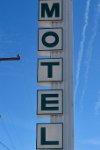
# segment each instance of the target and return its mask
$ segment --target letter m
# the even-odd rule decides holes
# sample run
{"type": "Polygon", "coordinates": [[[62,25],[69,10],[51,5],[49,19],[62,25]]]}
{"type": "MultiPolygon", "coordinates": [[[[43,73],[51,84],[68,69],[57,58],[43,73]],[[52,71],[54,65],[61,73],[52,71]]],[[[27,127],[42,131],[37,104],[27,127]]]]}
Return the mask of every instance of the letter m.
{"type": "Polygon", "coordinates": [[[42,2],[41,0],[41,4],[40,7],[41,7],[40,11],[41,15],[40,13],[41,18],[45,20],[45,19],[49,20],[50,18],[50,20],[55,19],[53,20],[60,19],[61,19],[61,9],[60,11],[61,7],[60,4],[61,6],[61,2],[57,1],[59,2],[49,1],[42,2]]]}

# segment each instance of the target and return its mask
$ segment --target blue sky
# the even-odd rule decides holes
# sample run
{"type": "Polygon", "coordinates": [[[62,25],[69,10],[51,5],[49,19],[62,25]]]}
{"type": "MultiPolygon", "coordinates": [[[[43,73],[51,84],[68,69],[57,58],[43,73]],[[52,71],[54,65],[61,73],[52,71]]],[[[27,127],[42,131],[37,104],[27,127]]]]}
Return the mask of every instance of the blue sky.
{"type": "Polygon", "coordinates": [[[74,83],[75,103],[75,149],[79,149],[83,150],[86,149],[99,150],[100,148],[100,128],[99,130],[100,122],[100,78],[99,80],[100,74],[100,58],[99,60],[100,54],[99,50],[100,44],[99,39],[100,31],[100,27],[99,29],[100,23],[100,0],[96,1],[91,0],[81,1],[81,3],[80,4],[78,0],[75,2],[74,0],[74,77],[75,85],[74,83]]]}
{"type": "MultiPolygon", "coordinates": [[[[2,142],[0,145],[0,150],[8,149],[2,145],[2,143],[6,145],[10,150],[31,150],[35,149],[36,131],[35,127],[37,122],[48,121],[43,119],[38,119],[36,115],[36,104],[37,80],[36,82],[37,74],[37,68],[36,70],[38,53],[37,52],[37,42],[38,20],[38,5],[37,1],[33,0],[27,1],[29,0],[0,0],[0,57],[6,57],[15,56],[19,53],[21,56],[21,61],[17,62],[0,62],[0,112],[1,116],[0,121],[0,142],[2,142]]],[[[75,96],[74,102],[75,110],[74,116],[75,126],[75,150],[100,150],[100,78],[100,53],[99,49],[100,45],[100,0],[73,0],[73,12],[74,44],[74,90],[75,96]]]]}

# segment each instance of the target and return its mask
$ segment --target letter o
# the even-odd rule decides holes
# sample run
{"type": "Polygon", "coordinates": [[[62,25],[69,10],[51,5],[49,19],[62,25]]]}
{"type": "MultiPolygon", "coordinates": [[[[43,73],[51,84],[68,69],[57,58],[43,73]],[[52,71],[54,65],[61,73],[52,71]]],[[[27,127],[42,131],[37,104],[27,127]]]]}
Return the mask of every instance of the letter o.
{"type": "Polygon", "coordinates": [[[42,41],[43,45],[47,46],[45,47],[51,47],[49,48],[54,47],[58,44],[59,40],[59,35],[58,37],[57,33],[53,32],[49,31],[51,32],[46,32],[42,37],[42,41]],[[50,43],[46,42],[46,38],[49,36],[53,36],[55,38],[54,42],[50,43]]]}

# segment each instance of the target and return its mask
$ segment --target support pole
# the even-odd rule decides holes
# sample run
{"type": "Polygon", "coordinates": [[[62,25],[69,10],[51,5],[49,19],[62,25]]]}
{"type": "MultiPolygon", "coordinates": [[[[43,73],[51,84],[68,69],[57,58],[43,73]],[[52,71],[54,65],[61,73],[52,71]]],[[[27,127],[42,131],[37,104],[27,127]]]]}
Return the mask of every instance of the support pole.
{"type": "Polygon", "coordinates": [[[64,111],[64,137],[63,142],[64,150],[74,150],[74,113],[73,108],[74,110],[73,103],[73,35],[72,28],[73,24],[72,19],[72,0],[63,0],[64,6],[64,11],[63,15],[64,17],[64,23],[63,27],[64,31],[64,69],[63,67],[64,75],[64,93],[64,107],[63,105],[64,111]]]}

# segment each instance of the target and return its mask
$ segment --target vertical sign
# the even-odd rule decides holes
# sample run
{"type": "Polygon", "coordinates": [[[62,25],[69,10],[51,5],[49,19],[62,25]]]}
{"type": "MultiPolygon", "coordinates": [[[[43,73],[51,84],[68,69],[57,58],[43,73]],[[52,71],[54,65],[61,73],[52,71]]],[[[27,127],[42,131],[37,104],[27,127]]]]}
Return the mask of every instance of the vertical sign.
{"type": "MultiPolygon", "coordinates": [[[[51,123],[47,124],[37,124],[37,139],[36,148],[39,149],[63,149],[63,124],[61,123],[51,123]]],[[[63,113],[63,90],[59,89],[43,90],[42,89],[37,91],[37,115],[50,115],[48,116],[55,115],[62,115],[63,113]]],[[[51,82],[63,82],[63,59],[61,58],[40,58],[42,59],[38,59],[38,74],[37,81],[40,82],[48,82],[51,86],[51,82]]],[[[38,51],[48,51],[59,52],[63,51],[63,29],[60,27],[56,27],[54,28],[39,28],[38,33],[38,51]]],[[[63,17],[62,12],[62,0],[39,0],[39,21],[61,21],[63,17]]]]}
{"type": "Polygon", "coordinates": [[[52,54],[50,58],[44,58],[38,59],[38,71],[37,82],[40,83],[40,82],[45,83],[43,82],[49,83],[54,86],[52,90],[42,89],[38,90],[37,95],[37,115],[42,115],[51,116],[51,119],[53,123],[43,124],[37,124],[37,139],[36,148],[42,150],[48,149],[73,150],[73,95],[73,78],[72,49],[72,0],[39,0],[39,20],[43,23],[47,22],[51,23],[51,28],[46,28],[46,24],[38,30],[38,52],[46,54],[49,50],[50,54],[52,54]],[[61,56],[61,52],[64,53],[62,59],[61,56]]]}

